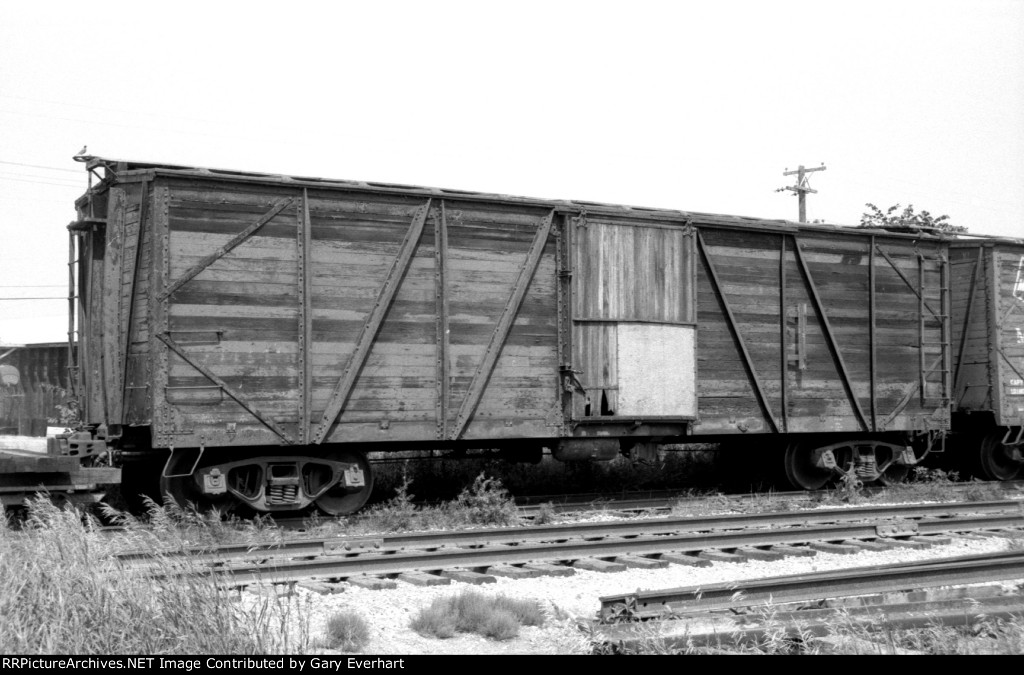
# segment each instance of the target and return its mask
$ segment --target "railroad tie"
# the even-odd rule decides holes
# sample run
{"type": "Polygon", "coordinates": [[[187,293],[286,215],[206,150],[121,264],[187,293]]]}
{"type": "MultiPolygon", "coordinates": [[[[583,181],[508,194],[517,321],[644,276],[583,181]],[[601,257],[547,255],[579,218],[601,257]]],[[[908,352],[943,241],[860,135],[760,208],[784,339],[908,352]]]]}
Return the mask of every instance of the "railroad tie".
{"type": "Polygon", "coordinates": [[[775,561],[785,558],[787,554],[769,549],[764,549],[753,547],[742,547],[737,549],[737,553],[747,557],[749,559],[767,561],[775,561]]]}
{"type": "Polygon", "coordinates": [[[339,584],[331,584],[315,581],[299,581],[296,586],[321,595],[328,595],[343,592],[345,588],[339,584]]]}
{"type": "Polygon", "coordinates": [[[711,566],[711,561],[707,559],[684,553],[671,552],[661,554],[660,559],[670,563],[696,567],[707,567],[711,566]]]}
{"type": "Polygon", "coordinates": [[[913,536],[909,538],[911,541],[922,542],[931,545],[946,545],[952,543],[952,538],[948,536],[932,535],[927,535],[925,536],[913,536]]]}
{"type": "Polygon", "coordinates": [[[573,561],[573,567],[584,570],[604,573],[619,572],[627,569],[626,565],[621,563],[602,560],[595,558],[584,558],[573,561]]]}
{"type": "Polygon", "coordinates": [[[358,587],[373,590],[393,589],[397,587],[398,583],[392,580],[373,577],[362,575],[347,578],[348,583],[358,587]]]}
{"type": "Polygon", "coordinates": [[[913,541],[905,539],[885,538],[879,538],[878,541],[897,547],[920,549],[931,547],[931,543],[920,541],[913,541]]]}
{"type": "Polygon", "coordinates": [[[800,547],[787,545],[773,545],[770,550],[780,552],[788,556],[812,557],[816,555],[816,551],[810,548],[803,546],[800,547]]]}
{"type": "Polygon", "coordinates": [[[856,547],[868,551],[885,551],[893,549],[894,547],[891,543],[875,540],[868,540],[851,539],[842,541],[842,544],[856,547]]]}
{"type": "Polygon", "coordinates": [[[450,578],[436,575],[418,572],[405,572],[398,575],[398,580],[417,586],[425,586],[446,585],[450,584],[452,580],[450,578]]]}
{"type": "Polygon", "coordinates": [[[543,576],[573,576],[576,571],[572,567],[547,563],[538,562],[536,563],[530,563],[523,565],[523,569],[537,572],[543,576]]]}
{"type": "Polygon", "coordinates": [[[628,568],[655,569],[668,567],[669,562],[663,560],[634,555],[617,556],[614,561],[624,565],[628,568]]]}
{"type": "Polygon", "coordinates": [[[744,555],[740,553],[731,553],[715,549],[707,549],[699,552],[697,556],[714,562],[745,562],[749,559],[744,555]]]}
{"type": "Polygon", "coordinates": [[[821,552],[849,555],[861,552],[861,550],[858,546],[819,541],[813,541],[806,544],[811,548],[821,552]]]}
{"type": "Polygon", "coordinates": [[[278,584],[272,583],[259,583],[247,585],[246,590],[253,594],[265,597],[287,597],[294,594],[294,583],[282,583],[278,584]]]}
{"type": "Polygon", "coordinates": [[[485,572],[490,575],[514,579],[531,578],[542,576],[543,572],[525,567],[519,567],[512,565],[502,564],[488,567],[485,572]]]}
{"type": "Polygon", "coordinates": [[[487,583],[497,583],[497,578],[491,575],[484,574],[468,570],[458,569],[446,570],[441,571],[440,576],[447,578],[451,580],[476,585],[481,585],[487,583]]]}

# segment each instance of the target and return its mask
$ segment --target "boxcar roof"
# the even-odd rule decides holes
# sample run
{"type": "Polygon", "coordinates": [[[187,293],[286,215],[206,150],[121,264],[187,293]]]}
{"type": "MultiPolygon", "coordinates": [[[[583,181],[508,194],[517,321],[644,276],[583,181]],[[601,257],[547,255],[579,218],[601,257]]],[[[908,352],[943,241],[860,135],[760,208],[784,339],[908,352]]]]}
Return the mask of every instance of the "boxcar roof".
{"type": "MultiPolygon", "coordinates": [[[[224,182],[237,182],[395,194],[479,201],[495,201],[525,206],[534,206],[574,213],[586,212],[605,215],[641,217],[646,219],[680,221],[746,229],[772,230],[790,232],[804,231],[834,234],[859,235],[875,234],[903,238],[944,239],[952,236],[921,230],[896,231],[817,223],[810,224],[784,220],[602,203],[589,201],[544,199],[409,185],[263,173],[115,159],[89,156],[79,158],[89,171],[104,170],[103,182],[97,189],[118,182],[132,182],[159,175],[224,182]]],[[[87,197],[87,193],[75,202],[80,205],[87,197]]],[[[1022,240],[1005,239],[1013,244],[1022,240]]],[[[998,239],[982,236],[978,238],[998,239]]]]}

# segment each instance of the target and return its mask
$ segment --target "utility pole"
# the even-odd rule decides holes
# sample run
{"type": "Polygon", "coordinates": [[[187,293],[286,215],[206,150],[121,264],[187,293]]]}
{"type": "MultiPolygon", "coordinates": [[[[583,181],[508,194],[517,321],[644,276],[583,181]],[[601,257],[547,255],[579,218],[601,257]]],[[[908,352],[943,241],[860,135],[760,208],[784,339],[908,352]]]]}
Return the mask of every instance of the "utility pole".
{"type": "Polygon", "coordinates": [[[799,203],[799,222],[803,223],[806,222],[806,193],[817,193],[817,190],[810,188],[807,174],[812,172],[825,170],[826,168],[823,163],[820,167],[806,169],[803,165],[799,165],[797,171],[785,171],[783,176],[797,175],[797,180],[796,185],[783,187],[776,190],[777,193],[786,190],[792,191],[797,194],[799,203]]]}

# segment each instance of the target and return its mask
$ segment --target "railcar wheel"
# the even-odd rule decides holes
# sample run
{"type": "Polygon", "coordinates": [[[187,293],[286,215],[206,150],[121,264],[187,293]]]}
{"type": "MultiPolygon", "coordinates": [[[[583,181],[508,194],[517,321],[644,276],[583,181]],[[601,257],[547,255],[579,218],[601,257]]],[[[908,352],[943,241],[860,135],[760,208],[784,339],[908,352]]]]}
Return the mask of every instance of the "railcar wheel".
{"type": "Polygon", "coordinates": [[[815,465],[812,455],[813,449],[798,443],[791,443],[786,448],[784,456],[784,466],[787,479],[794,488],[806,490],[819,490],[835,477],[832,470],[819,467],[815,465]]]}
{"type": "Polygon", "coordinates": [[[1010,448],[1002,443],[1003,432],[997,431],[984,437],[978,447],[977,451],[977,463],[980,470],[980,477],[989,480],[1007,481],[1016,479],[1021,475],[1024,465],[1014,459],[1010,448]]]}
{"type": "Polygon", "coordinates": [[[340,450],[329,454],[325,459],[357,465],[364,475],[364,486],[356,488],[347,488],[342,485],[335,485],[315,501],[315,505],[322,511],[331,516],[344,516],[355,512],[365,504],[372,491],[374,479],[370,464],[363,453],[354,451],[340,450]]]}

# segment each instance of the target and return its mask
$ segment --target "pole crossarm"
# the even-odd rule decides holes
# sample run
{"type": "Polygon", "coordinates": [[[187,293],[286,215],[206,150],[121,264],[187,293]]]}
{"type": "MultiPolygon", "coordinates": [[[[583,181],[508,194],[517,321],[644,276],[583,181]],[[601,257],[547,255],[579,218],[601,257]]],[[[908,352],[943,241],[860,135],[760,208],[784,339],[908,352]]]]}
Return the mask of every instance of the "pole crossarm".
{"type": "Polygon", "coordinates": [[[813,172],[827,170],[823,163],[820,167],[809,168],[799,165],[797,170],[793,171],[785,170],[783,176],[797,175],[797,180],[795,185],[778,188],[775,192],[790,191],[797,195],[799,202],[799,222],[803,223],[806,222],[806,195],[809,193],[817,193],[817,190],[810,188],[808,174],[813,172]]]}

